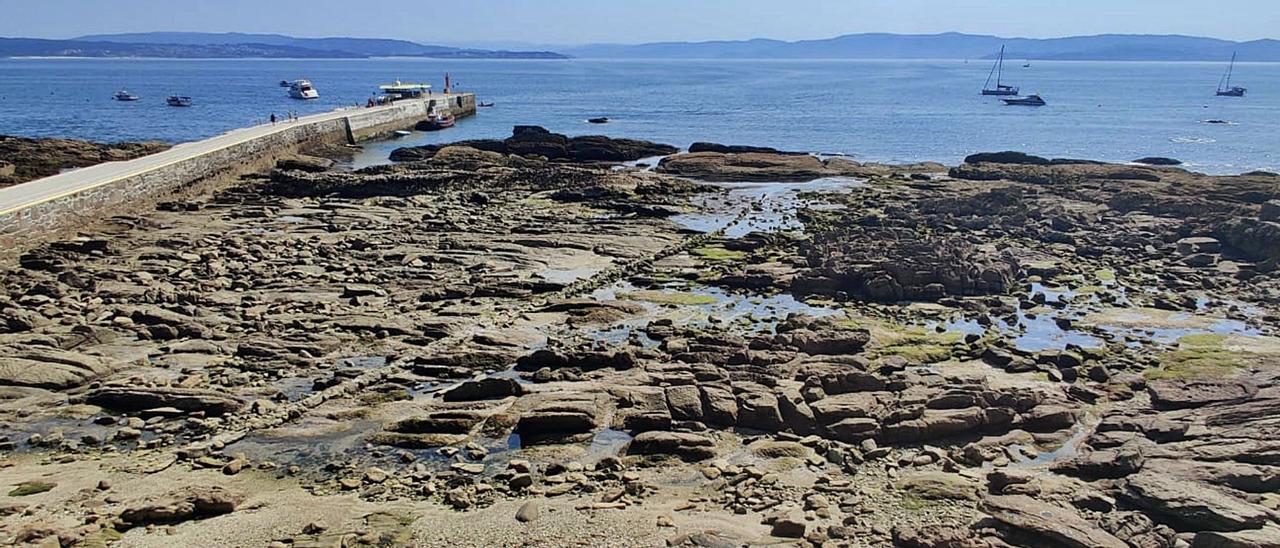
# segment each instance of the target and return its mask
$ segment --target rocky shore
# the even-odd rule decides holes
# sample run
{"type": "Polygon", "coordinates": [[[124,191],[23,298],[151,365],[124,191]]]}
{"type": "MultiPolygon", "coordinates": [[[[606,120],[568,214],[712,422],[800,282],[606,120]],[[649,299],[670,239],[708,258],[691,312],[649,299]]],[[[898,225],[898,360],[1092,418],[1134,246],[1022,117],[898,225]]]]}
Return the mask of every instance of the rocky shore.
{"type": "Polygon", "coordinates": [[[102,144],[70,139],[37,139],[0,135],[0,188],[56,174],[67,169],[86,167],[109,161],[124,161],[166,150],[170,145],[158,142],[102,144]]]}
{"type": "Polygon", "coordinates": [[[165,204],[147,215],[107,219],[71,239],[30,250],[0,275],[0,452],[0,532],[7,542],[57,546],[447,546],[604,545],[610,546],[1263,547],[1280,545],[1280,246],[1280,175],[1205,176],[1153,161],[1124,166],[1005,153],[972,156],[962,165],[887,166],[751,147],[699,143],[684,154],[669,145],[605,137],[567,137],[526,125],[507,138],[396,150],[393,164],[349,172],[303,156],[215,195],[165,204]]]}

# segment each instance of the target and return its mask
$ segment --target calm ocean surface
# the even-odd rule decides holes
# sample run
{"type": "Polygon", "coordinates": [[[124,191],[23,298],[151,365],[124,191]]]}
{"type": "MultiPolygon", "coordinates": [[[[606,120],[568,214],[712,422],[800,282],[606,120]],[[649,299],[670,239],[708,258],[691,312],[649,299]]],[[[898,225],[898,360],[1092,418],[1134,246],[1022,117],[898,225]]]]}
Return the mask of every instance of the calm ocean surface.
{"type": "Polygon", "coordinates": [[[1280,64],[1237,64],[1235,81],[1251,90],[1243,100],[1213,96],[1224,63],[1038,62],[1024,69],[1020,60],[1006,64],[1006,82],[1043,95],[1050,105],[1042,108],[1010,107],[978,94],[991,64],[987,60],[839,61],[820,60],[720,61],[537,61],[380,59],[376,60],[158,60],[0,59],[0,134],[67,137],[104,141],[157,139],[176,142],[201,139],[291,110],[306,114],[364,102],[378,84],[394,80],[427,81],[439,88],[445,72],[450,72],[461,88],[497,105],[449,130],[371,146],[371,157],[408,144],[508,135],[512,124],[536,124],[569,134],[599,133],[647,139],[683,146],[702,140],[851,155],[864,160],[899,162],[930,160],[954,163],[972,152],[1012,149],[1050,156],[1125,161],[1152,154],[1183,159],[1194,169],[1221,174],[1280,167],[1280,64]],[[277,81],[304,77],[313,80],[323,98],[310,102],[290,100],[277,81]],[[171,94],[191,95],[197,106],[187,109],[165,107],[164,98],[171,94]],[[143,98],[134,104],[111,101],[111,94],[123,86],[143,98]],[[601,126],[586,124],[586,117],[607,116],[615,122],[601,126]],[[1231,125],[1204,124],[1207,119],[1230,120],[1231,125]]]}

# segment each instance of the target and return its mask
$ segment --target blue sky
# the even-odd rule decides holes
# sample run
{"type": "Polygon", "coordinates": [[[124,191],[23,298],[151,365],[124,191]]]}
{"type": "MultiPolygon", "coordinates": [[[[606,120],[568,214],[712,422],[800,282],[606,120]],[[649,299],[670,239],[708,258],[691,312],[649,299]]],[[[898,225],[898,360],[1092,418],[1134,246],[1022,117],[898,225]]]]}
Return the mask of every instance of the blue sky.
{"type": "Polygon", "coordinates": [[[358,36],[400,38],[440,44],[561,44],[730,39],[765,37],[789,40],[826,37],[857,32],[932,33],[949,31],[1033,37],[1112,33],[1185,34],[1243,40],[1280,37],[1280,0],[601,0],[416,0],[384,2],[376,0],[0,0],[0,36],[65,38],[92,33],[131,32],[158,30],[268,32],[305,36],[358,36]]]}

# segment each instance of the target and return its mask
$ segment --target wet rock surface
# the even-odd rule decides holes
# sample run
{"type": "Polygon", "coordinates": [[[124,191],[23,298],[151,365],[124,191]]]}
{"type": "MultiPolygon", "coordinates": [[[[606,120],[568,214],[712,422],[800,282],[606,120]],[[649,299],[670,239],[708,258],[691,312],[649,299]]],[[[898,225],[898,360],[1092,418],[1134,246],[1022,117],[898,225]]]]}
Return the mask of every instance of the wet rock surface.
{"type": "Polygon", "coordinates": [[[667,165],[714,165],[682,173],[770,184],[708,185],[636,168],[564,162],[574,140],[526,127],[510,140],[438,147],[409,162],[344,173],[302,157],[232,190],[138,217],[111,219],[74,239],[31,250],[3,272],[0,375],[0,449],[12,455],[0,475],[12,488],[4,532],[9,540],[240,545],[568,544],[706,546],[768,545],[1028,546],[1266,546],[1278,528],[1280,344],[1275,332],[1280,290],[1267,244],[1253,241],[1279,188],[1265,176],[1209,177],[1175,169],[1041,159],[1000,153],[955,168],[878,166],[767,151],[707,146],[668,159],[667,165]],[[859,177],[802,184],[782,182],[801,175],[859,177]],[[758,164],[703,155],[767,155],[758,164]]]}
{"type": "Polygon", "coordinates": [[[391,160],[399,162],[419,161],[433,158],[443,149],[451,147],[464,147],[485,152],[577,162],[623,162],[675,153],[678,149],[673,146],[639,140],[601,136],[584,136],[568,137],[562,134],[553,133],[539,126],[516,126],[511,137],[504,140],[471,140],[439,145],[429,145],[396,149],[391,155],[391,160]]]}

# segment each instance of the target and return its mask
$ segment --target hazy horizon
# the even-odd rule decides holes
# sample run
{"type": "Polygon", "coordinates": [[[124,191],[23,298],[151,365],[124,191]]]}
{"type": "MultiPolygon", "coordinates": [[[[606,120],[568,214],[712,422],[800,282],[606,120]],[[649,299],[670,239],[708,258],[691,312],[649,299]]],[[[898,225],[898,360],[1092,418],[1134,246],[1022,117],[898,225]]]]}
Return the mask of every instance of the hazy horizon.
{"type": "Polygon", "coordinates": [[[1187,35],[1243,41],[1274,38],[1274,21],[1280,18],[1280,4],[1267,0],[1241,0],[1229,10],[1201,1],[1172,0],[1153,7],[1150,2],[1134,0],[1081,0],[1068,5],[1046,5],[1027,10],[1028,0],[972,0],[964,3],[924,0],[798,0],[784,4],[762,0],[705,0],[689,2],[654,0],[642,4],[622,1],[546,0],[536,3],[517,0],[495,0],[447,6],[441,13],[448,17],[435,22],[426,11],[409,13],[402,9],[352,9],[350,3],[333,0],[285,0],[267,3],[256,0],[190,1],[174,12],[172,3],[155,0],[119,0],[105,4],[80,0],[50,0],[36,4],[14,0],[0,0],[0,36],[65,39],[92,34],[155,32],[271,33],[302,37],[357,37],[402,39],[416,42],[481,47],[572,46],[603,43],[626,44],[678,41],[728,41],[761,38],[788,41],[815,40],[860,33],[933,34],[952,32],[1016,38],[1049,38],[1106,34],[1187,35]]]}

